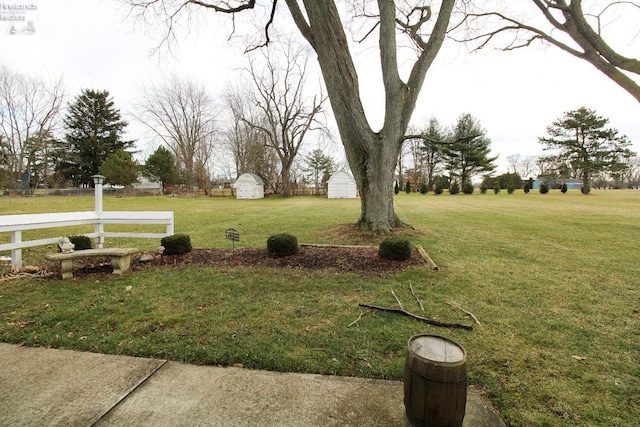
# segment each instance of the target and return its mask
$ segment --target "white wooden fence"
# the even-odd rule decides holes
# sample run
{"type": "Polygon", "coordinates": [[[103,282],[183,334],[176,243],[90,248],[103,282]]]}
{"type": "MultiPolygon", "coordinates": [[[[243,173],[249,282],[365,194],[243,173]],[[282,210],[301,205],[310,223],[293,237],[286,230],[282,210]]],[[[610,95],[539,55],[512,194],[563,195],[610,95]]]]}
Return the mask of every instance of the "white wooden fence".
{"type": "Polygon", "coordinates": [[[108,211],[102,212],[98,209],[94,211],[58,213],[11,215],[0,215],[0,233],[11,233],[11,243],[0,244],[0,251],[11,250],[11,261],[12,269],[16,270],[22,267],[22,248],[51,244],[59,241],[63,236],[34,240],[22,241],[22,232],[26,230],[43,229],[92,224],[94,224],[94,233],[83,233],[89,237],[95,239],[97,247],[102,248],[105,237],[150,238],[160,238],[174,234],[174,215],[172,211],[108,211]],[[104,224],[160,224],[166,226],[166,233],[107,232],[104,231],[104,224]]]}

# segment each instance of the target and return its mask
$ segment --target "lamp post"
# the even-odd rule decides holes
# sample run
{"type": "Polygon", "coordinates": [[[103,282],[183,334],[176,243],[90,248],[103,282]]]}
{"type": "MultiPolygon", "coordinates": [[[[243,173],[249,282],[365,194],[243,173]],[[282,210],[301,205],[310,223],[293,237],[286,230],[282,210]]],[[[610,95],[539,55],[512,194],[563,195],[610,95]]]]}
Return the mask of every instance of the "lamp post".
{"type": "Polygon", "coordinates": [[[102,213],[103,209],[103,187],[105,176],[101,175],[94,175],[90,178],[92,178],[94,182],[94,193],[95,211],[98,217],[98,220],[95,226],[96,239],[96,243],[98,248],[102,248],[104,241],[104,227],[101,221],[100,217],[102,213]]]}

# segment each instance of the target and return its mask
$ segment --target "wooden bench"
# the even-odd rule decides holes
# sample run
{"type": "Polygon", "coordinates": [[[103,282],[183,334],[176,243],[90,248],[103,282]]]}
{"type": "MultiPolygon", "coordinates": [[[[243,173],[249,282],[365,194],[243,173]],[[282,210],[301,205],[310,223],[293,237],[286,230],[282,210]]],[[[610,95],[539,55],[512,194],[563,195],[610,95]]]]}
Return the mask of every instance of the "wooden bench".
{"type": "Polygon", "coordinates": [[[81,250],[65,253],[46,254],[45,258],[52,261],[59,261],[61,264],[62,279],[73,278],[73,268],[72,261],[90,257],[110,257],[113,270],[113,274],[120,275],[129,269],[131,260],[131,256],[138,253],[140,249],[134,248],[100,248],[94,249],[81,250]]]}

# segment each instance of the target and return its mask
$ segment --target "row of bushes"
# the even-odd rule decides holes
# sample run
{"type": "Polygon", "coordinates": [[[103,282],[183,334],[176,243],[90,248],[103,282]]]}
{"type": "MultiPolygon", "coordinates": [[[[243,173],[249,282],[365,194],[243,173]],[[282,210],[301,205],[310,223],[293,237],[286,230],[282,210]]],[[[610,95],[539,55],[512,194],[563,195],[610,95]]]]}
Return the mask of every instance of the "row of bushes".
{"type": "MultiPolygon", "coordinates": [[[[275,258],[294,255],[299,252],[298,242],[296,237],[287,233],[278,233],[267,238],[267,251],[269,256],[275,258]]],[[[410,242],[406,239],[395,237],[390,237],[383,240],[380,244],[378,252],[379,256],[385,259],[392,260],[405,260],[410,258],[412,249],[410,242]]],[[[190,240],[190,236],[185,234],[177,234],[161,238],[161,244],[160,248],[162,255],[179,255],[192,251],[192,246],[190,240]]],[[[75,246],[75,250],[83,250],[92,248],[91,238],[80,235],[78,236],[70,236],[69,239],[75,246]]]]}
{"type": "MultiPolygon", "coordinates": [[[[378,253],[380,257],[390,260],[405,260],[410,258],[412,249],[410,242],[406,239],[395,237],[390,237],[383,240],[379,247],[378,253]]],[[[286,233],[279,233],[269,237],[267,241],[267,250],[270,257],[280,257],[298,254],[298,244],[296,236],[286,233]]]]}
{"type": "MultiPolygon", "coordinates": [[[[454,182],[448,187],[449,194],[453,195],[458,194],[462,191],[463,194],[473,194],[475,187],[470,183],[465,183],[461,188],[458,182],[454,182]]],[[[490,188],[496,195],[503,189],[497,184],[492,187],[488,187],[483,185],[479,187],[481,194],[486,194],[490,188]]],[[[543,182],[540,186],[539,191],[541,194],[545,194],[549,192],[549,186],[543,182]]],[[[421,184],[419,192],[422,194],[428,194],[427,184],[421,184]]],[[[444,194],[444,189],[438,186],[434,188],[434,193],[437,195],[444,194]]],[[[513,194],[516,189],[513,185],[506,188],[508,194],[513,194]]],[[[522,190],[527,194],[531,191],[527,183],[522,190]]],[[[562,193],[567,193],[567,187],[564,183],[560,189],[562,193]]],[[[407,183],[407,188],[410,188],[409,183],[407,183]]],[[[411,193],[410,189],[407,193],[411,193]]],[[[396,194],[400,193],[396,190],[396,194]]]]}

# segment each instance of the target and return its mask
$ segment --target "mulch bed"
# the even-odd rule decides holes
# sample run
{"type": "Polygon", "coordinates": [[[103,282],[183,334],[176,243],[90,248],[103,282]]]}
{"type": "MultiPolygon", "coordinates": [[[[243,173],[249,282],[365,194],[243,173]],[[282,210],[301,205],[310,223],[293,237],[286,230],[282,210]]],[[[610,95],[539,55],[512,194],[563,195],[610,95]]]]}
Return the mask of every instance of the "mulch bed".
{"type": "MultiPolygon", "coordinates": [[[[249,248],[223,249],[216,248],[200,249],[194,249],[190,252],[182,255],[169,255],[161,256],[156,253],[148,253],[153,256],[153,260],[141,262],[136,259],[132,260],[131,271],[143,270],[153,266],[160,266],[170,268],[178,268],[186,266],[197,265],[224,268],[234,268],[238,267],[310,270],[332,270],[338,272],[349,272],[372,276],[378,276],[399,273],[410,267],[426,267],[427,263],[414,248],[410,259],[403,261],[392,261],[380,258],[376,247],[329,247],[301,246],[298,255],[276,258],[269,257],[265,248],[249,248]]],[[[111,264],[106,260],[100,262],[76,264],[74,268],[74,277],[93,274],[103,274],[107,275],[111,273],[111,264]]],[[[60,267],[51,266],[55,269],[60,267]]]]}

